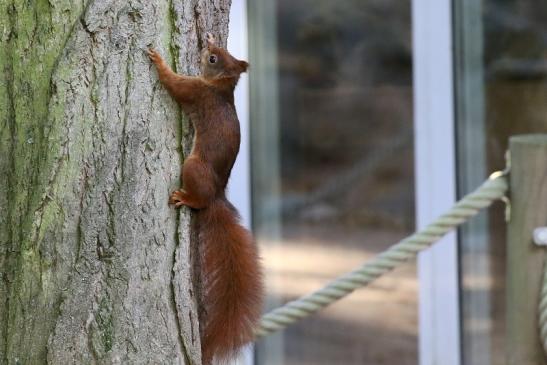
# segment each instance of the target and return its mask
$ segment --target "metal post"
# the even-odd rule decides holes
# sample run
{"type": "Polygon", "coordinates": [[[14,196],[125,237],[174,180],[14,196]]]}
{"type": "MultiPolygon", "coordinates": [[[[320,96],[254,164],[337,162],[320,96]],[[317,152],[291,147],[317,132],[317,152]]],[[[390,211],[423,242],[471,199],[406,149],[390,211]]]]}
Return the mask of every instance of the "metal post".
{"type": "Polygon", "coordinates": [[[547,365],[546,357],[540,344],[538,306],[543,275],[546,249],[535,245],[533,241],[533,233],[535,228],[542,226],[547,226],[547,134],[514,136],[510,140],[511,166],[510,181],[511,217],[508,225],[507,298],[507,336],[506,341],[507,365],[547,365]]]}

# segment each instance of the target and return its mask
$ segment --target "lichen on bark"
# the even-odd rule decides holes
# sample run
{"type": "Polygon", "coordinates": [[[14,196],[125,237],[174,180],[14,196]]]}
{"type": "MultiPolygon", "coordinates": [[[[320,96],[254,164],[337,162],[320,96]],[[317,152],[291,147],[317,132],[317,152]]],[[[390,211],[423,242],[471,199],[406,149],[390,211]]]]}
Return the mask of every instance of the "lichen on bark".
{"type": "Polygon", "coordinates": [[[178,213],[167,206],[168,193],[179,185],[180,164],[190,142],[189,128],[178,107],[161,87],[145,53],[146,48],[153,44],[180,70],[197,74],[201,40],[207,31],[213,31],[226,40],[229,0],[95,1],[45,0],[28,1],[0,0],[0,364],[30,364],[199,363],[199,334],[192,267],[188,212],[178,213]]]}

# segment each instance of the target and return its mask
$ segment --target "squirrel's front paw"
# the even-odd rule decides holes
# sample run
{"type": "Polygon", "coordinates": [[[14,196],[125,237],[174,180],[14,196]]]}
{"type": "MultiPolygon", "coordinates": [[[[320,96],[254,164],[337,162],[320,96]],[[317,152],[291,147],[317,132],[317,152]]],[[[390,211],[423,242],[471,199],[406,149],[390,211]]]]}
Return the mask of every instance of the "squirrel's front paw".
{"type": "Polygon", "coordinates": [[[163,61],[159,53],[153,49],[149,49],[148,48],[147,53],[150,59],[153,63],[158,64],[162,62],[163,61]]]}

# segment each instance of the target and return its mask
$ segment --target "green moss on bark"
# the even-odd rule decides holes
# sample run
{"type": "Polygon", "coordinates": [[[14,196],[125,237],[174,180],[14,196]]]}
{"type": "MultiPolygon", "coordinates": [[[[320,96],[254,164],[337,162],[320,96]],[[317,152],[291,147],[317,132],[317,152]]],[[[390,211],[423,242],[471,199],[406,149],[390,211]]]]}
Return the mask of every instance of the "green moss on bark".
{"type": "Polygon", "coordinates": [[[48,188],[53,181],[50,173],[62,157],[61,132],[64,122],[62,105],[50,109],[51,97],[60,90],[52,90],[52,76],[55,72],[67,41],[71,35],[71,30],[83,11],[84,3],[65,0],[52,2],[47,0],[28,1],[4,0],[0,3],[0,37],[1,43],[0,64],[3,82],[0,88],[0,117],[2,142],[0,148],[2,175],[1,185],[9,187],[3,190],[4,201],[0,200],[2,222],[9,233],[0,236],[0,247],[10,247],[7,253],[0,253],[0,264],[4,268],[3,275],[9,283],[9,292],[0,294],[4,300],[0,314],[0,353],[5,354],[0,363],[36,363],[37,359],[45,359],[46,344],[52,323],[45,321],[31,321],[28,317],[34,311],[53,316],[55,309],[48,291],[52,287],[46,270],[52,264],[41,256],[40,244],[49,228],[63,223],[59,220],[61,208],[54,195],[63,187],[48,188]],[[25,308],[33,308],[30,313],[25,308]]]}
{"type": "Polygon", "coordinates": [[[100,348],[98,352],[105,353],[109,352],[112,348],[113,344],[113,323],[112,310],[111,306],[109,302],[105,297],[100,302],[98,311],[96,315],[97,331],[97,335],[99,340],[100,348]]]}

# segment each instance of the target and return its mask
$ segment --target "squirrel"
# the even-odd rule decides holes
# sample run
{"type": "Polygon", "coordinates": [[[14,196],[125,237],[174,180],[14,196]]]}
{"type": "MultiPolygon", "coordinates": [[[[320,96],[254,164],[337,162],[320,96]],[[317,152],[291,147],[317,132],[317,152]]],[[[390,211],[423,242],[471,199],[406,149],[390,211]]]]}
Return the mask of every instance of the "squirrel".
{"type": "Polygon", "coordinates": [[[202,76],[187,76],[174,73],[156,50],[150,48],[147,53],[157,69],[160,81],[174,99],[179,102],[193,125],[195,133],[193,147],[182,168],[182,188],[170,194],[169,203],[178,207],[185,205],[195,210],[197,235],[201,258],[202,295],[200,315],[200,333],[203,364],[210,364],[214,358],[221,361],[232,359],[237,355],[242,346],[252,341],[261,313],[263,298],[262,270],[260,266],[258,252],[251,233],[240,224],[237,210],[226,198],[225,189],[240,146],[240,128],[234,104],[234,90],[241,73],[248,71],[248,63],[235,58],[226,50],[216,46],[214,36],[207,32],[207,43],[201,56],[202,76]]]}

